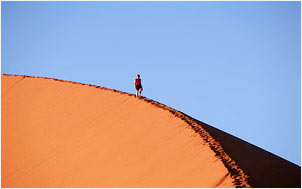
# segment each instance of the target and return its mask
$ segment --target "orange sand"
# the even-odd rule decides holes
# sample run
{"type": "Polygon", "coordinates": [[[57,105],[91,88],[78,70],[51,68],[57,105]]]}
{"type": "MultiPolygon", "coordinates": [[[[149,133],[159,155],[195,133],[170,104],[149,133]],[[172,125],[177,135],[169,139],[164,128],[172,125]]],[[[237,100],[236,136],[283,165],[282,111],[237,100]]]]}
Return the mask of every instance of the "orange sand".
{"type": "Polygon", "coordinates": [[[2,187],[101,187],[145,187],[199,187],[250,187],[248,180],[256,174],[247,175],[244,169],[239,168],[247,165],[243,163],[239,167],[240,159],[228,149],[224,150],[226,134],[223,134],[219,142],[214,136],[221,131],[212,131],[211,136],[201,125],[203,124],[175,110],[146,98],[138,99],[131,95],[99,87],[64,81],[42,78],[2,75],[2,139],[1,143],[2,163],[1,171],[2,187]],[[236,163],[231,157],[236,159],[236,163]]]}

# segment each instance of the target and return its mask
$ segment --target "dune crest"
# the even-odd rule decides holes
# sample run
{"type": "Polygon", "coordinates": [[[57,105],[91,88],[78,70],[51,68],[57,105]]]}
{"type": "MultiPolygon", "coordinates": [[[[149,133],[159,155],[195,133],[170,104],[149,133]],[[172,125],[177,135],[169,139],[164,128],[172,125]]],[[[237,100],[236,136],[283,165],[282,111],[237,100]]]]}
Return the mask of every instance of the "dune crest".
{"type": "Polygon", "coordinates": [[[137,99],[134,95],[102,87],[55,79],[28,76],[2,75],[2,147],[2,167],[1,173],[2,187],[113,187],[138,187],[142,188],[155,187],[249,187],[267,187],[262,183],[266,183],[272,187],[297,187],[301,181],[298,177],[300,168],[276,156],[192,118],[190,116],[147,98],[137,99]],[[259,168],[255,171],[253,164],[256,160],[264,169],[269,169],[276,165],[281,167],[281,174],[259,168]],[[234,148],[242,148],[257,154],[252,157],[241,155],[234,148]],[[274,159],[267,166],[267,159],[274,159]],[[247,158],[251,159],[251,165],[247,164],[247,158]],[[266,159],[261,164],[259,158],[266,159]],[[291,177],[285,177],[289,173],[291,177]]]}

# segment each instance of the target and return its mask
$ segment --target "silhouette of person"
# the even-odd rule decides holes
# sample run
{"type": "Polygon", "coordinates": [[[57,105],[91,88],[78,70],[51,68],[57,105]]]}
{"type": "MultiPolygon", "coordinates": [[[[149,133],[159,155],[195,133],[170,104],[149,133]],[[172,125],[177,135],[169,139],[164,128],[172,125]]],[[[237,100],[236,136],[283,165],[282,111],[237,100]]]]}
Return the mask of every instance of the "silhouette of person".
{"type": "Polygon", "coordinates": [[[141,97],[142,90],[143,90],[141,82],[140,75],[138,74],[136,79],[135,80],[136,95],[136,97],[141,97]]]}

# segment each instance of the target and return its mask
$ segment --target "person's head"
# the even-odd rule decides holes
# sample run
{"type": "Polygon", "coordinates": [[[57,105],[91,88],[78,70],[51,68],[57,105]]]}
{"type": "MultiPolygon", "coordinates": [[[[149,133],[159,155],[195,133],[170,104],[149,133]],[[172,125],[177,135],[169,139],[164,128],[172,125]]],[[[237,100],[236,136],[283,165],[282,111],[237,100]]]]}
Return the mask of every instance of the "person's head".
{"type": "Polygon", "coordinates": [[[137,78],[140,78],[140,75],[138,73],[137,78]]]}

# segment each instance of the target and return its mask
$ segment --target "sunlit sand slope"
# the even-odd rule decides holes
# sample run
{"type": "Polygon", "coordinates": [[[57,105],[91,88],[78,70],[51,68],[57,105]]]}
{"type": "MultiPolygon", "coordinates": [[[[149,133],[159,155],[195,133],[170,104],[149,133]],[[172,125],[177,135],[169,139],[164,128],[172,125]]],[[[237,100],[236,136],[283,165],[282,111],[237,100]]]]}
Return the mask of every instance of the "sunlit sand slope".
{"type": "MultiPolygon", "coordinates": [[[[251,145],[218,130],[206,130],[207,125],[171,108],[146,98],[138,99],[129,94],[100,87],[53,79],[19,76],[2,75],[1,130],[1,175],[2,187],[147,187],[249,187],[250,183],[254,183],[255,174],[261,175],[261,169],[250,170],[247,165],[248,159],[243,160],[239,157],[252,158],[252,156],[240,156],[236,150],[233,156],[232,149],[226,144],[240,143],[249,150],[251,145]]],[[[268,155],[255,146],[258,156],[268,155]]],[[[295,170],[301,167],[293,166],[295,170]]],[[[279,162],[286,161],[280,158],[279,162]]],[[[241,153],[246,153],[244,148],[241,153]]]]}

